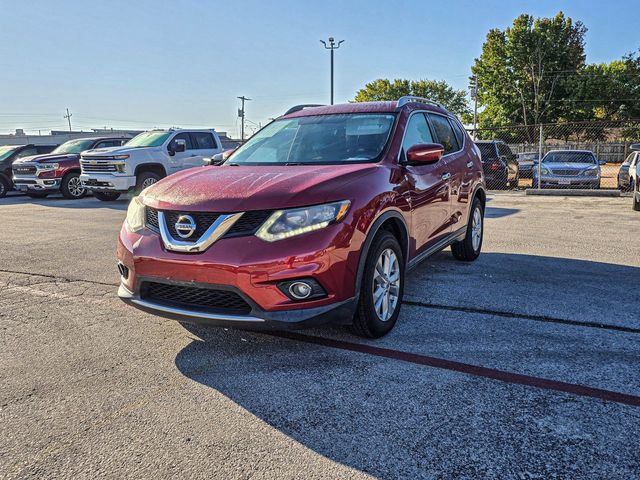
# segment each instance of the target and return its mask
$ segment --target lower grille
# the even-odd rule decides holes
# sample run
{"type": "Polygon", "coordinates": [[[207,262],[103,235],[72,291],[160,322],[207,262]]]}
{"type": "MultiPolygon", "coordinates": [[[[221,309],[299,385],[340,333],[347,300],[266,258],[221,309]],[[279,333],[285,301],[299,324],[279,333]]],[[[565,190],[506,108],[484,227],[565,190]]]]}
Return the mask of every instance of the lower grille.
{"type": "Polygon", "coordinates": [[[146,281],[141,284],[140,295],[143,300],[147,300],[168,306],[211,313],[225,313],[241,315],[248,315],[251,311],[250,305],[237,293],[230,291],[197,287],[146,281]]]}

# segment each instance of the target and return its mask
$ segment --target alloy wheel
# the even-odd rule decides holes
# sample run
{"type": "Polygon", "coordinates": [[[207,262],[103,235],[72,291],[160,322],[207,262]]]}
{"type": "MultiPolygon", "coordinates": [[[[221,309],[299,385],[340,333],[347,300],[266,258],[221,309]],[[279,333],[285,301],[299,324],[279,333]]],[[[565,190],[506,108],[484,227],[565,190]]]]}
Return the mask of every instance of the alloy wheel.
{"type": "Polygon", "coordinates": [[[68,185],[68,190],[70,194],[74,197],[78,197],[82,196],[85,192],[85,188],[83,187],[79,177],[74,177],[69,180],[68,185]]]}
{"type": "Polygon", "coordinates": [[[156,183],[158,179],[154,178],[146,178],[142,183],[141,188],[142,186],[141,190],[143,190],[148,187],[156,183]]]}
{"type": "Polygon", "coordinates": [[[380,255],[376,263],[372,289],[374,309],[379,319],[384,322],[388,321],[393,315],[397,307],[400,289],[400,266],[397,255],[392,249],[386,248],[380,255]]]}
{"type": "Polygon", "coordinates": [[[473,215],[472,224],[472,245],[475,252],[480,248],[480,244],[482,239],[482,216],[480,208],[476,208],[473,215]]]}

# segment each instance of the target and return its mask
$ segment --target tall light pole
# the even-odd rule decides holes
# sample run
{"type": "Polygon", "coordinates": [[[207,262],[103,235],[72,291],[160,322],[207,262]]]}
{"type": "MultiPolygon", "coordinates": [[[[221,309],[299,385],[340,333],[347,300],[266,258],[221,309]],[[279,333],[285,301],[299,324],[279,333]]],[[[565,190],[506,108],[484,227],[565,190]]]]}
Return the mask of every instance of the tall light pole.
{"type": "Polygon", "coordinates": [[[338,49],[345,40],[341,40],[336,43],[334,37],[329,37],[328,44],[323,40],[319,40],[324,46],[324,48],[330,50],[330,68],[331,74],[330,72],[331,78],[331,100],[330,104],[333,105],[334,103],[334,50],[338,49]]]}
{"type": "Polygon", "coordinates": [[[68,107],[66,110],[66,115],[63,116],[63,118],[68,120],[69,129],[70,133],[72,130],[71,121],[70,119],[72,115],[69,111],[68,107]]]}
{"type": "Polygon", "coordinates": [[[473,127],[474,134],[473,136],[474,142],[477,137],[477,118],[478,96],[478,88],[477,75],[474,75],[470,86],[471,96],[474,101],[473,127]]]}

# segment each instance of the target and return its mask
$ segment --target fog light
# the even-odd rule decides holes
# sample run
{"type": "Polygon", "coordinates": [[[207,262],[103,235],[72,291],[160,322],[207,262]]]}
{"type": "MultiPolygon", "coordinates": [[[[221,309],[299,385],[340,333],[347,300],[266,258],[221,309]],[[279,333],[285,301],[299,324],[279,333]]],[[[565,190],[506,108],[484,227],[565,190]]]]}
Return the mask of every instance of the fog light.
{"type": "Polygon", "coordinates": [[[281,282],[277,284],[278,288],[288,297],[293,300],[307,300],[326,296],[326,292],[318,282],[311,278],[304,279],[299,279],[281,282]]]}
{"type": "Polygon", "coordinates": [[[289,287],[289,292],[294,298],[299,299],[306,299],[311,295],[312,291],[312,287],[308,283],[302,282],[294,282],[289,287]]]}

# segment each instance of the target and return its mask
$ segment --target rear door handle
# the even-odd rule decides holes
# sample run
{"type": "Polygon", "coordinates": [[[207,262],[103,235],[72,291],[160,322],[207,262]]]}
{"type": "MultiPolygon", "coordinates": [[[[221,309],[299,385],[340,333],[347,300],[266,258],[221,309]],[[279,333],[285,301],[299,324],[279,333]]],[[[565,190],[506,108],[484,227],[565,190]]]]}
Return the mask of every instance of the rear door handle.
{"type": "Polygon", "coordinates": [[[473,167],[473,163],[472,161],[468,161],[466,165],[467,165],[468,168],[472,168],[473,167]]]}
{"type": "Polygon", "coordinates": [[[447,172],[448,173],[443,173],[441,177],[442,180],[446,181],[446,180],[450,179],[451,175],[451,174],[447,172]]]}

